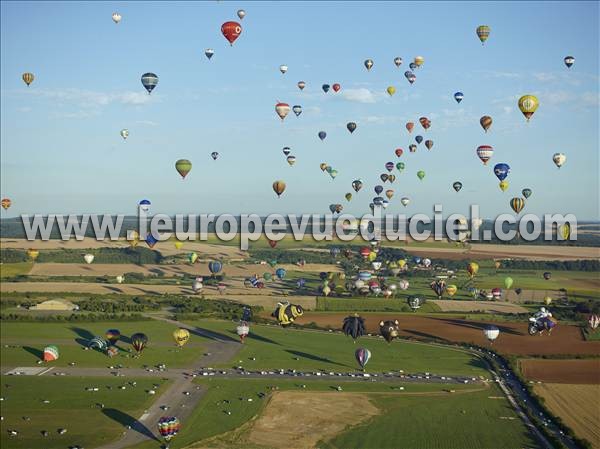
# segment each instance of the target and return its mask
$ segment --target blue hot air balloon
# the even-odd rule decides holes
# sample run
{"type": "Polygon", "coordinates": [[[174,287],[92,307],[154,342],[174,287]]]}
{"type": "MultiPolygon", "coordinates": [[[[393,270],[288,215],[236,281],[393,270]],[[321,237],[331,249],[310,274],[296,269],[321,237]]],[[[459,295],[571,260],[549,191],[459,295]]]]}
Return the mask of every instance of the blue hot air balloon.
{"type": "Polygon", "coordinates": [[[144,87],[148,92],[150,94],[156,86],[158,82],[158,76],[153,73],[149,72],[144,74],[143,74],[141,78],[141,81],[144,87]]]}
{"type": "Polygon", "coordinates": [[[323,90],[326,94],[329,91],[330,87],[330,85],[328,84],[323,84],[322,87],[323,90]]]}
{"type": "Polygon", "coordinates": [[[153,248],[158,241],[152,234],[148,234],[146,237],[145,241],[150,248],[153,248]]]}
{"type": "Polygon", "coordinates": [[[275,271],[275,275],[276,275],[279,280],[280,278],[280,280],[284,278],[286,274],[286,270],[283,268],[279,268],[275,271]]]}
{"type": "Polygon", "coordinates": [[[510,166],[507,164],[503,163],[499,163],[494,166],[494,173],[499,180],[502,181],[507,178],[508,175],[510,171],[510,166]]]}
{"type": "Polygon", "coordinates": [[[383,204],[384,198],[383,198],[379,196],[374,198],[373,199],[373,204],[376,206],[382,206],[383,204]]]}
{"type": "Polygon", "coordinates": [[[318,134],[318,136],[322,142],[325,139],[327,135],[325,131],[320,131],[318,134]]]}
{"type": "Polygon", "coordinates": [[[378,185],[374,187],[374,190],[377,195],[381,194],[381,193],[383,190],[383,186],[379,185],[378,185]]]}
{"type": "Polygon", "coordinates": [[[213,275],[219,273],[222,269],[222,263],[219,261],[210,261],[208,265],[209,270],[213,275]]]}
{"type": "Polygon", "coordinates": [[[459,103],[463,100],[464,96],[465,95],[461,92],[456,92],[454,95],[454,99],[455,99],[457,103],[459,103]]]}
{"type": "Polygon", "coordinates": [[[419,144],[423,141],[423,137],[421,135],[417,135],[415,138],[416,142],[419,144]]]}
{"type": "Polygon", "coordinates": [[[306,282],[307,281],[303,278],[299,278],[297,282],[297,288],[301,289],[305,286],[306,282]]]}

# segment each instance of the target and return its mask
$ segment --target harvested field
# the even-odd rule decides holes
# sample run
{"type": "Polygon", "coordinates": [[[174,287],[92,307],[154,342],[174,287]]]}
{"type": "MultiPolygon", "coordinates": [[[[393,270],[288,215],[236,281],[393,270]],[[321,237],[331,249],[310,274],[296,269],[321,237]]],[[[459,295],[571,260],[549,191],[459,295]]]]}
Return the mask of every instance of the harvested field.
{"type": "MultiPolygon", "coordinates": [[[[439,340],[443,342],[459,342],[472,343],[484,346],[490,345],[483,335],[483,330],[487,324],[495,324],[500,330],[500,335],[493,345],[494,349],[501,353],[521,355],[553,355],[600,354],[600,341],[585,341],[582,336],[579,327],[559,324],[550,337],[546,334],[542,335],[530,336],[527,331],[527,323],[497,322],[488,322],[453,318],[387,314],[381,313],[365,313],[360,315],[366,318],[367,331],[373,333],[379,333],[378,323],[382,320],[399,319],[402,337],[429,340],[439,340]]],[[[344,317],[349,313],[329,313],[309,312],[297,320],[298,324],[314,322],[324,327],[340,328],[344,317]]]]}
{"type": "Polygon", "coordinates": [[[562,360],[525,359],[519,361],[522,374],[529,380],[546,382],[551,383],[578,384],[593,384],[600,385],[600,359],[562,360]]]}
{"type": "Polygon", "coordinates": [[[535,393],[545,399],[545,404],[554,414],[558,416],[574,431],[576,435],[589,441],[594,449],[600,449],[600,409],[597,404],[600,404],[600,385],[553,384],[545,384],[535,385],[534,389],[535,393]]]}
{"type": "Polygon", "coordinates": [[[274,393],[265,410],[253,424],[249,432],[248,438],[249,442],[261,447],[281,449],[313,449],[319,440],[329,440],[347,427],[356,425],[380,413],[379,409],[373,405],[365,394],[353,393],[324,392],[314,393],[285,391],[274,393]]]}
{"type": "Polygon", "coordinates": [[[516,304],[504,302],[478,301],[467,301],[445,300],[432,300],[432,302],[439,306],[442,312],[474,312],[497,313],[504,313],[508,314],[517,313],[527,313],[527,309],[516,304]]]}

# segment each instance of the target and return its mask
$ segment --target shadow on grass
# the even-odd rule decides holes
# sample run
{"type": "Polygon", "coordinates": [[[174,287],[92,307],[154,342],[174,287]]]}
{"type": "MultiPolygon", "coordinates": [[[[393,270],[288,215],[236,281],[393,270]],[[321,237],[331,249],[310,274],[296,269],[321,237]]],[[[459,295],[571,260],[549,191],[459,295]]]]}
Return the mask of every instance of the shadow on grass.
{"type": "Polygon", "coordinates": [[[37,358],[41,360],[43,359],[43,351],[39,349],[33,347],[27,346],[23,346],[23,349],[31,354],[37,358]]]}
{"type": "Polygon", "coordinates": [[[228,335],[221,333],[201,328],[195,327],[187,327],[191,334],[198,336],[204,337],[212,340],[224,342],[232,342],[239,343],[239,338],[234,338],[228,335]]]}
{"type": "Polygon", "coordinates": [[[445,342],[449,343],[450,341],[442,337],[432,334],[424,332],[411,329],[401,329],[406,333],[411,335],[408,336],[414,336],[420,338],[422,338],[428,340],[433,340],[445,342]]]}
{"type": "MultiPolygon", "coordinates": [[[[281,344],[269,338],[258,335],[254,333],[249,333],[246,338],[262,342],[281,346],[281,344]]],[[[231,331],[231,333],[235,333],[236,332],[231,331]]]]}
{"type": "Polygon", "coordinates": [[[93,337],[94,339],[94,334],[88,330],[83,328],[77,327],[70,327],[71,332],[72,331],[76,334],[78,338],[75,338],[75,341],[79,344],[83,346],[87,346],[87,344],[93,337]]]}
{"type": "Polygon", "coordinates": [[[312,354],[300,351],[292,350],[288,349],[284,351],[298,357],[312,360],[324,363],[327,363],[335,365],[348,367],[348,365],[333,361],[330,359],[322,357],[312,354]]]}
{"type": "Polygon", "coordinates": [[[105,409],[102,409],[102,413],[109,418],[119,423],[124,426],[131,426],[131,429],[139,433],[152,440],[160,441],[146,426],[137,420],[133,417],[125,413],[113,408],[109,408],[105,409]]]}
{"type": "MultiPolygon", "coordinates": [[[[483,331],[490,324],[482,322],[466,321],[457,319],[445,318],[433,318],[435,319],[450,324],[462,327],[483,331]]],[[[503,333],[511,335],[517,335],[521,336],[525,335],[525,334],[511,327],[501,325],[500,323],[493,323],[503,333]]]]}

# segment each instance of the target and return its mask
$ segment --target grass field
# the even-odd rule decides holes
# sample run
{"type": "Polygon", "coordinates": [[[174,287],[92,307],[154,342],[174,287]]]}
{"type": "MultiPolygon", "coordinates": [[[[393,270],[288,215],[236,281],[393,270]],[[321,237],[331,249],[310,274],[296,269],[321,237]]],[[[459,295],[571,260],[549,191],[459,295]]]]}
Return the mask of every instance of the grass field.
{"type": "Polygon", "coordinates": [[[30,271],[33,266],[33,263],[27,262],[21,263],[4,263],[0,265],[0,279],[12,277],[22,275],[26,275],[30,271]]]}
{"type": "Polygon", "coordinates": [[[138,418],[156,397],[146,392],[154,388],[159,395],[166,382],[156,379],[79,378],[27,377],[2,376],[1,394],[4,399],[2,403],[2,429],[0,442],[3,449],[32,449],[65,448],[75,445],[94,447],[113,440],[119,437],[123,429],[132,419],[138,418]],[[8,429],[18,430],[19,435],[14,437],[9,436],[8,429]],[[85,391],[86,387],[98,387],[99,391],[95,392],[85,391]],[[67,433],[59,435],[58,428],[67,428],[67,433]],[[46,438],[40,433],[45,430],[50,434],[46,438]],[[129,382],[137,382],[137,386],[132,386],[129,382]],[[104,409],[100,408],[97,404],[104,404],[104,409]],[[154,385],[163,385],[156,389],[154,385]],[[29,417],[28,422],[22,417],[29,417]],[[127,386],[123,391],[121,386],[127,386]],[[44,400],[50,401],[47,405],[44,400]]]}
{"type": "MultiPolygon", "coordinates": [[[[427,372],[452,375],[487,376],[488,372],[480,360],[468,353],[459,350],[424,344],[395,341],[390,344],[379,338],[362,338],[354,344],[351,338],[338,334],[327,334],[317,331],[286,329],[275,326],[253,325],[247,338],[234,363],[243,366],[247,369],[267,369],[290,368],[302,370],[352,371],[359,368],[354,358],[355,350],[360,347],[369,348],[373,354],[366,370],[376,372],[402,369],[406,372],[427,372]]],[[[195,324],[236,340],[235,324],[219,321],[203,321],[195,324]]]]}
{"type": "Polygon", "coordinates": [[[3,323],[0,331],[2,346],[0,350],[2,366],[33,366],[40,358],[44,347],[49,344],[57,344],[60,351],[59,359],[48,364],[54,366],[67,366],[71,361],[82,367],[101,367],[109,365],[121,364],[127,367],[138,367],[163,363],[170,367],[186,367],[201,355],[203,345],[206,340],[202,337],[194,335],[183,349],[179,350],[174,345],[172,333],[177,327],[163,322],[151,320],[136,322],[60,323],[23,323],[13,322],[3,323]],[[122,351],[117,356],[110,358],[96,351],[82,350],[94,335],[104,336],[106,329],[115,328],[120,329],[122,336],[117,345],[122,351]],[[127,351],[131,349],[129,337],[136,332],[144,332],[148,337],[150,342],[139,358],[133,358],[127,351]]]}

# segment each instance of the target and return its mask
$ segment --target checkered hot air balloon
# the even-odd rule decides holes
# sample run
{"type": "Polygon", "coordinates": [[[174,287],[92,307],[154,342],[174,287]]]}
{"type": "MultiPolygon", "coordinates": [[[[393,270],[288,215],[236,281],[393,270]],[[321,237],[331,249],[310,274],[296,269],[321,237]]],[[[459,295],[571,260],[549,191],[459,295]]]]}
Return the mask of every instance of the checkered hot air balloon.
{"type": "Polygon", "coordinates": [[[171,416],[164,416],[159,419],[158,424],[158,430],[160,434],[167,443],[180,431],[181,425],[177,417],[171,416]]]}

